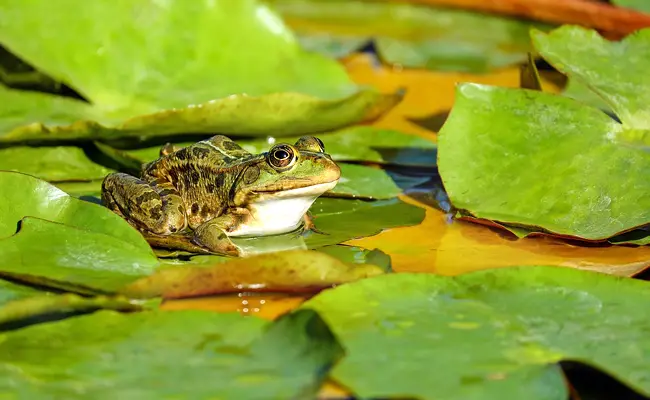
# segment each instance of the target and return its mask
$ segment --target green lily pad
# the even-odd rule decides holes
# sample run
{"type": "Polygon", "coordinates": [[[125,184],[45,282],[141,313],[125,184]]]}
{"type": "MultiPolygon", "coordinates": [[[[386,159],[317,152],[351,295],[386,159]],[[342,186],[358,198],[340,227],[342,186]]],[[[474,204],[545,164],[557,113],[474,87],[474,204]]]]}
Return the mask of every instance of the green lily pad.
{"type": "Polygon", "coordinates": [[[5,238],[15,233],[17,229],[17,223],[26,216],[38,218],[67,225],[71,227],[88,230],[107,235],[125,241],[133,247],[143,251],[150,249],[143,237],[125,221],[117,215],[104,207],[77,199],[70,196],[56,187],[44,181],[22,173],[0,171],[0,187],[9,189],[0,192],[0,238],[5,238]]]}
{"type": "Polygon", "coordinates": [[[612,3],[622,7],[632,8],[640,11],[649,12],[650,14],[650,3],[644,0],[612,0],[612,3]]]}
{"type": "Polygon", "coordinates": [[[114,171],[91,161],[81,148],[69,146],[39,147],[18,146],[0,149],[0,170],[21,172],[48,181],[84,181],[102,178],[114,171]]]}
{"type": "Polygon", "coordinates": [[[0,4],[0,13],[6,16],[0,23],[0,42],[12,52],[52,77],[74,88],[91,102],[92,106],[79,101],[58,99],[47,95],[3,90],[0,99],[13,101],[13,112],[2,115],[11,117],[0,126],[4,142],[116,139],[122,137],[142,138],[185,133],[265,134],[288,135],[328,130],[375,118],[400,100],[400,95],[383,95],[373,90],[359,89],[350,79],[341,65],[320,55],[306,52],[276,14],[258,0],[193,4],[177,0],[162,5],[152,0],[139,0],[134,4],[93,4],[80,0],[66,0],[55,5],[37,0],[11,1],[0,4]],[[33,111],[36,102],[47,106],[33,111]]]}
{"type": "Polygon", "coordinates": [[[322,198],[318,198],[310,209],[316,229],[323,233],[309,232],[304,239],[310,249],[341,243],[352,239],[375,235],[386,229],[402,226],[409,226],[418,224],[423,221],[426,213],[425,209],[406,203],[396,198],[385,200],[372,201],[322,198]]]}
{"type": "Polygon", "coordinates": [[[373,39],[378,52],[387,62],[408,67],[455,71],[482,72],[526,61],[526,54],[531,48],[528,32],[532,24],[519,20],[447,8],[373,1],[271,0],[270,2],[301,37],[301,43],[309,49],[331,55],[341,56],[343,49],[354,49],[354,45],[373,39]],[[332,54],[332,48],[336,49],[336,53],[332,54]]]}
{"type": "Polygon", "coordinates": [[[650,153],[621,135],[625,128],[599,110],[589,107],[569,98],[540,92],[463,83],[457,88],[455,105],[439,135],[439,172],[453,206],[475,217],[588,240],[603,240],[650,222],[650,184],[644,176],[650,167],[650,153]]]}
{"type": "Polygon", "coordinates": [[[650,129],[650,78],[646,72],[650,63],[650,53],[646,50],[650,44],[650,29],[641,30],[627,37],[622,42],[612,42],[603,38],[595,31],[576,26],[565,26],[548,33],[533,31],[531,35],[537,51],[557,69],[587,86],[604,99],[628,129],[643,130],[650,129]]]}
{"type": "Polygon", "coordinates": [[[0,309],[4,304],[15,301],[31,297],[37,295],[47,293],[42,291],[35,289],[29,286],[22,285],[14,283],[1,279],[0,280],[0,309]]]}
{"type": "Polygon", "coordinates": [[[102,309],[121,311],[138,311],[142,308],[132,301],[122,297],[109,297],[105,296],[85,297],[70,293],[58,295],[47,295],[43,294],[9,302],[0,306],[0,330],[20,328],[35,323],[50,321],[52,319],[59,319],[74,315],[93,312],[102,309]]]}
{"type": "Polygon", "coordinates": [[[190,265],[162,268],[152,275],[134,282],[119,291],[132,298],[143,298],[162,297],[166,299],[180,298],[243,292],[266,292],[311,293],[336,285],[385,273],[379,266],[356,263],[345,263],[336,258],[321,252],[306,250],[293,250],[235,259],[225,262],[219,260],[211,266],[194,266],[190,265]]]}
{"type": "Polygon", "coordinates": [[[135,245],[111,235],[36,218],[27,217],[22,220],[19,232],[8,238],[0,239],[0,276],[9,276],[26,281],[66,290],[88,292],[113,293],[126,284],[153,273],[160,263],[149,247],[142,249],[135,245]]]}
{"type": "Polygon", "coordinates": [[[527,399],[562,400],[568,397],[560,368],[555,364],[561,360],[578,360],[604,370],[641,393],[650,395],[650,339],[647,334],[650,325],[644,308],[638,305],[650,302],[650,283],[560,267],[515,267],[476,272],[451,278],[427,274],[390,274],[347,284],[321,293],[300,307],[318,311],[347,349],[347,356],[332,370],[332,377],[361,398],[416,397],[422,399],[527,399]],[[363,304],[363,308],[350,312],[349,304],[363,304]]]}
{"type": "Polygon", "coordinates": [[[330,366],[342,356],[342,349],[327,327],[314,312],[304,312],[284,317],[273,323],[254,317],[194,310],[183,311],[122,314],[106,311],[53,323],[37,325],[0,335],[0,396],[21,398],[44,399],[59,396],[65,398],[179,398],[276,399],[313,398],[330,366]],[[182,368],[169,360],[184,360],[182,368]]]}
{"type": "Polygon", "coordinates": [[[19,277],[24,280],[72,290],[86,292],[85,287],[106,291],[110,291],[143,275],[148,275],[159,263],[145,239],[121,217],[101,206],[73,198],[50,184],[25,174],[10,172],[0,172],[0,187],[9,188],[0,192],[0,213],[3,217],[0,221],[0,275],[19,277]]]}
{"type": "Polygon", "coordinates": [[[562,94],[591,106],[607,112],[611,112],[610,106],[606,103],[604,99],[587,86],[574,79],[568,79],[567,84],[563,90],[562,94]]]}

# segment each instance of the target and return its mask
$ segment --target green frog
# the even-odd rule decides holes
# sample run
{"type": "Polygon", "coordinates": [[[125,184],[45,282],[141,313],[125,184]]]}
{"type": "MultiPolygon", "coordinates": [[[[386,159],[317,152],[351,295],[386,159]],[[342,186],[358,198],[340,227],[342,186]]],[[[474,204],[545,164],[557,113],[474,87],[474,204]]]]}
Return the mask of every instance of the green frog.
{"type": "Polygon", "coordinates": [[[324,143],[319,139],[311,136],[303,136],[293,145],[282,143],[273,145],[267,153],[251,154],[226,136],[218,135],[180,150],[166,144],[161,150],[159,159],[143,165],[140,178],[123,173],[112,173],[105,178],[102,185],[102,203],[144,233],[160,237],[188,232],[192,242],[212,252],[229,255],[239,255],[238,249],[229,237],[274,235],[294,231],[309,222],[308,211],[315,199],[336,185],[340,177],[340,168],[325,151],[324,143]]]}

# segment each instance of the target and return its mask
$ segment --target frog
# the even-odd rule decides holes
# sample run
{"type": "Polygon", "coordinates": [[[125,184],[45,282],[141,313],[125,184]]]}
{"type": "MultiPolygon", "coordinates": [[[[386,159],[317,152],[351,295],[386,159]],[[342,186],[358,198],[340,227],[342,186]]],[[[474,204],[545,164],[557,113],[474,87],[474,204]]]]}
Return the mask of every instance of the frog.
{"type": "Polygon", "coordinates": [[[302,136],[292,145],[284,142],[273,144],[268,151],[257,154],[250,153],[225,135],[216,135],[180,149],[168,144],[161,148],[158,159],[142,165],[139,177],[122,172],[113,172],[103,179],[101,191],[102,203],[144,234],[156,237],[185,234],[193,244],[217,254],[239,256],[240,251],[231,238],[276,235],[313,227],[308,211],[317,198],[335,187],[341,176],[341,169],[326,151],[323,141],[313,136],[302,136]]]}

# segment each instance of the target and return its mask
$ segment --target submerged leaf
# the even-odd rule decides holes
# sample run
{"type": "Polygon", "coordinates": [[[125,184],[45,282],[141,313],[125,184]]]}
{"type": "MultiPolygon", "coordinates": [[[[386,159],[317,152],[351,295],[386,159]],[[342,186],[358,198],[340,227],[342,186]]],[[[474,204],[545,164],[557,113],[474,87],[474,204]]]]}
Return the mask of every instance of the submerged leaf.
{"type": "Polygon", "coordinates": [[[458,209],[465,210],[475,217],[542,230],[555,234],[591,240],[602,240],[650,222],[650,182],[644,177],[650,166],[650,151],[627,140],[621,125],[600,111],[565,97],[545,93],[464,83],[457,88],[456,103],[439,136],[439,170],[451,202],[458,209]]]}
{"type": "Polygon", "coordinates": [[[386,229],[402,226],[418,225],[424,219],[425,213],[424,209],[404,202],[396,198],[385,200],[371,201],[318,198],[311,209],[315,227],[320,233],[311,232],[306,236],[305,240],[309,248],[317,248],[323,246],[341,243],[351,239],[375,235],[386,229]]]}
{"type": "Polygon", "coordinates": [[[366,264],[348,264],[322,252],[303,250],[295,250],[235,259],[225,262],[218,261],[213,267],[201,266],[184,266],[163,268],[150,276],[139,280],[125,287],[120,292],[130,297],[147,298],[161,296],[168,299],[173,298],[193,297],[227,293],[248,292],[316,292],[325,288],[352,281],[381,274],[383,270],[377,266],[366,264]]]}
{"type": "Polygon", "coordinates": [[[163,3],[147,0],[116,4],[101,2],[94,4],[81,0],[63,0],[55,5],[41,0],[9,0],[0,4],[0,11],[5,17],[0,22],[0,42],[14,53],[54,78],[70,85],[91,102],[93,107],[78,101],[62,101],[51,96],[3,90],[0,94],[3,98],[15,100],[7,122],[2,124],[3,142],[78,140],[110,140],[124,137],[143,138],[175,134],[217,132],[233,135],[287,135],[316,132],[374,119],[400,101],[400,95],[383,95],[373,90],[360,89],[350,80],[342,66],[317,54],[304,51],[292,34],[268,6],[257,0],[209,3],[174,0],[163,3]],[[43,106],[33,110],[35,100],[43,106]]]}
{"type": "Polygon", "coordinates": [[[342,354],[342,348],[318,315],[308,311],[284,317],[273,323],[233,313],[226,314],[203,311],[160,311],[126,314],[120,314],[110,311],[101,311],[91,315],[68,319],[60,322],[37,325],[0,335],[0,396],[47,400],[54,395],[66,398],[166,398],[283,399],[313,398],[329,368],[342,354]],[[169,360],[184,360],[182,368],[169,360]]]}
{"type": "Polygon", "coordinates": [[[531,47],[528,32],[532,24],[514,19],[448,8],[391,3],[379,1],[272,0],[271,2],[301,37],[301,43],[309,49],[332,55],[331,48],[336,48],[338,56],[342,53],[338,48],[354,49],[353,45],[363,43],[373,38],[378,52],[387,62],[406,67],[425,68],[437,70],[483,72],[521,62],[526,59],[526,53],[531,47]]]}
{"type": "Polygon", "coordinates": [[[645,309],[638,305],[650,302],[650,286],[647,282],[616,278],[597,273],[550,267],[516,267],[470,273],[453,278],[424,274],[390,274],[352,283],[322,292],[302,306],[320,313],[347,350],[347,356],[334,369],[331,376],[361,398],[414,397],[425,399],[496,399],[515,398],[558,400],[568,398],[560,368],[555,363],[561,360],[580,360],[607,371],[645,395],[650,394],[650,341],[647,332],[650,328],[645,309]],[[350,312],[350,304],[363,304],[362,310],[350,312]]]}

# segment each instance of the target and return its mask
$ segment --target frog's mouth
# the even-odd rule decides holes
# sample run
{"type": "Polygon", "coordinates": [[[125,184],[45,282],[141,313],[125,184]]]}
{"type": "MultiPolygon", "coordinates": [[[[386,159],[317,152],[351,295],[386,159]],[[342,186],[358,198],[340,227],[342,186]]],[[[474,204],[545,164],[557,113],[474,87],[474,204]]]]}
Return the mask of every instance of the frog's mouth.
{"type": "Polygon", "coordinates": [[[317,197],[335,187],[338,182],[339,179],[329,182],[306,186],[294,189],[284,190],[280,189],[274,190],[257,190],[253,192],[258,196],[258,200],[289,198],[317,197]]]}

